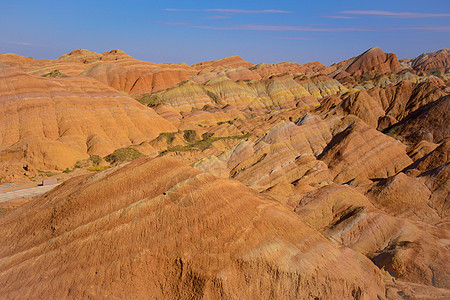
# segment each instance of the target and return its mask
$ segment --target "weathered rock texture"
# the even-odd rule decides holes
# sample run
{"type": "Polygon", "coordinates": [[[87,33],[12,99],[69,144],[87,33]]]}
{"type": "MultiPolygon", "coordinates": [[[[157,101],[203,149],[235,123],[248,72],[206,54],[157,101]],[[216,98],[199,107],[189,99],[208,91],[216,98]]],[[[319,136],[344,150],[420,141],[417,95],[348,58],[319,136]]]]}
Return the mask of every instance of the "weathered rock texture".
{"type": "Polygon", "coordinates": [[[356,76],[371,72],[382,73],[380,74],[391,72],[399,72],[402,68],[395,54],[383,52],[379,47],[375,47],[366,51],[358,56],[331,66],[319,71],[320,72],[336,78],[342,78],[348,76],[356,76]]]}
{"type": "Polygon", "coordinates": [[[327,67],[318,62],[308,63],[253,64],[237,56],[194,64],[156,64],[138,60],[119,50],[97,53],[79,49],[54,60],[36,60],[12,54],[0,55],[0,180],[13,181],[36,175],[60,179],[78,175],[47,194],[32,199],[0,204],[0,298],[95,298],[222,299],[450,299],[449,248],[450,135],[449,110],[450,75],[447,49],[399,62],[396,56],[375,47],[358,56],[327,67]],[[110,168],[94,175],[85,173],[110,168]],[[136,158],[145,155],[158,158],[136,158]]]}
{"type": "Polygon", "coordinates": [[[136,145],[156,137],[163,131],[177,131],[173,125],[158,115],[153,110],[138,103],[134,100],[95,80],[78,77],[74,78],[45,78],[29,75],[8,67],[1,67],[0,72],[0,163],[6,169],[14,163],[27,168],[41,169],[64,169],[72,166],[78,160],[86,158],[94,154],[104,156],[119,148],[131,145],[136,145]]]}
{"type": "Polygon", "coordinates": [[[93,297],[189,299],[193,298],[214,299],[272,298],[322,298],[361,299],[384,298],[384,286],[381,273],[367,258],[348,248],[337,247],[307,225],[294,213],[283,206],[256,194],[236,181],[221,179],[195,170],[172,159],[160,158],[137,160],[121,168],[93,175],[79,177],[67,182],[53,191],[30,202],[0,219],[0,234],[3,240],[0,246],[0,289],[4,298],[76,298],[93,297]]]}

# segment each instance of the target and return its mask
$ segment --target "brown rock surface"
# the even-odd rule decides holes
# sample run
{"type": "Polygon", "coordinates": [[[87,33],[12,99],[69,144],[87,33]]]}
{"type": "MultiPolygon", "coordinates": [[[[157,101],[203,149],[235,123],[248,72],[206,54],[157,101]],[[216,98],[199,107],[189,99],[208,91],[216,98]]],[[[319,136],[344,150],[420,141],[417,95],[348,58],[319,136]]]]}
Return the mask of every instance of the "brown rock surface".
{"type": "Polygon", "coordinates": [[[139,159],[123,167],[94,175],[78,177],[0,218],[0,230],[3,241],[0,246],[0,287],[3,297],[49,298],[92,297],[145,298],[150,297],[183,299],[194,297],[210,299],[235,299],[260,297],[303,298],[348,298],[369,299],[375,297],[384,298],[384,286],[380,271],[366,258],[349,249],[335,246],[307,225],[295,214],[281,205],[258,195],[235,181],[220,179],[208,174],[201,173],[172,159],[139,159]]]}
{"type": "Polygon", "coordinates": [[[384,130],[385,133],[398,135],[411,142],[417,142],[423,139],[436,143],[440,143],[444,139],[450,137],[450,96],[445,96],[426,105],[421,107],[406,117],[400,122],[384,130]]]}
{"type": "Polygon", "coordinates": [[[426,70],[412,69],[412,61],[402,61],[403,72],[395,55],[373,48],[358,56],[328,67],[316,62],[301,65],[297,63],[251,64],[237,56],[193,65],[143,62],[117,50],[99,53],[78,49],[55,60],[36,60],[11,54],[0,55],[0,182],[10,189],[8,182],[27,177],[37,183],[48,176],[61,182],[77,175],[49,193],[20,203],[0,204],[0,298],[93,298],[242,299],[252,298],[349,299],[450,298],[449,234],[448,229],[450,179],[448,119],[449,75],[445,70],[443,57],[432,54],[422,60],[426,70]],[[119,164],[144,154],[158,159],[140,158],[129,163],[119,164]],[[109,162],[102,157],[120,148],[109,162]]]}
{"type": "Polygon", "coordinates": [[[231,68],[244,67],[249,68],[253,66],[254,66],[254,64],[246,61],[240,57],[238,56],[231,56],[218,60],[214,60],[202,62],[192,65],[194,68],[199,69],[214,68],[218,67],[231,68]]]}
{"type": "Polygon", "coordinates": [[[305,191],[309,191],[312,187],[331,182],[331,176],[325,164],[317,160],[314,155],[321,152],[331,138],[331,134],[326,123],[316,116],[306,115],[296,123],[282,121],[275,125],[256,142],[246,141],[241,142],[231,149],[217,156],[208,157],[197,162],[194,166],[199,169],[214,173],[219,176],[235,178],[259,192],[267,192],[272,195],[287,196],[305,191]]]}
{"type": "Polygon", "coordinates": [[[344,183],[356,179],[357,181],[362,179],[385,178],[394,175],[413,162],[406,154],[406,146],[398,141],[383,134],[359,121],[351,123],[345,130],[334,136],[323,152],[318,158],[326,163],[334,177],[335,183],[344,183]]]}
{"type": "Polygon", "coordinates": [[[289,76],[282,76],[274,77],[266,80],[251,82],[235,82],[226,76],[222,76],[210,80],[204,84],[196,83],[192,81],[187,81],[161,92],[152,94],[149,99],[152,103],[159,103],[171,106],[180,112],[189,112],[195,109],[203,109],[206,105],[212,107],[223,108],[227,106],[232,106],[244,112],[250,114],[254,111],[267,111],[279,109],[292,109],[298,106],[312,107],[319,106],[317,100],[302,86],[289,76]]]}
{"type": "MultiPolygon", "coordinates": [[[[304,220],[335,243],[347,246],[367,256],[378,266],[385,269],[394,277],[406,281],[449,289],[449,271],[448,235],[447,230],[441,224],[434,226],[418,222],[412,222],[398,217],[394,217],[379,209],[374,207],[366,197],[348,186],[329,185],[311,192],[300,200],[295,210],[304,220]]],[[[444,293],[448,295],[448,290],[444,293]]]]}
{"type": "Polygon", "coordinates": [[[378,126],[379,119],[385,115],[385,113],[381,106],[379,102],[370,96],[365,90],[363,90],[352,93],[345,94],[341,96],[342,102],[337,105],[331,110],[328,109],[329,105],[327,102],[330,100],[324,98],[321,102],[325,103],[325,107],[320,110],[328,114],[332,112],[345,115],[351,114],[357,116],[365,122],[370,126],[374,128],[378,126]]]}
{"type": "Polygon", "coordinates": [[[378,47],[374,47],[355,57],[331,66],[319,71],[320,73],[332,76],[334,78],[342,78],[348,76],[358,76],[369,72],[384,73],[393,72],[395,73],[401,71],[402,69],[396,55],[391,53],[385,53],[378,47]]]}
{"type": "Polygon", "coordinates": [[[62,170],[73,165],[76,161],[94,154],[104,156],[119,148],[153,139],[163,131],[176,131],[175,127],[150,109],[104,85],[95,80],[83,78],[45,78],[29,75],[4,66],[0,71],[0,152],[1,164],[7,167],[14,163],[36,169],[57,169],[62,170]]]}
{"type": "Polygon", "coordinates": [[[158,64],[142,61],[134,58],[119,50],[113,50],[102,53],[98,53],[83,49],[77,49],[54,60],[38,61],[26,64],[26,71],[31,74],[36,75],[44,75],[56,70],[64,74],[71,76],[76,76],[80,75],[94,78],[117,89],[132,94],[139,94],[162,90],[187,79],[197,71],[185,64],[158,64]]]}
{"type": "Polygon", "coordinates": [[[411,59],[409,63],[410,63],[412,68],[416,70],[442,69],[450,68],[450,49],[445,48],[434,52],[428,53],[424,53],[415,58],[411,59]]]}
{"type": "Polygon", "coordinates": [[[396,175],[387,179],[381,180],[373,187],[368,191],[367,196],[375,206],[387,212],[392,215],[412,220],[422,221],[431,224],[439,223],[441,219],[436,211],[433,210],[430,206],[429,200],[432,193],[421,178],[416,178],[408,176],[401,172],[396,175]]]}
{"type": "Polygon", "coordinates": [[[368,91],[368,94],[378,102],[379,102],[386,114],[400,121],[408,115],[421,107],[438,99],[445,95],[440,86],[433,82],[423,82],[417,83],[407,80],[403,80],[396,84],[392,84],[383,88],[378,88],[376,87],[368,91]]]}
{"type": "Polygon", "coordinates": [[[320,70],[324,68],[325,66],[319,62],[314,62],[302,64],[285,62],[280,63],[270,64],[262,63],[252,67],[249,69],[259,74],[263,78],[268,78],[273,75],[290,74],[298,74],[302,75],[307,74],[313,74],[320,70]]]}

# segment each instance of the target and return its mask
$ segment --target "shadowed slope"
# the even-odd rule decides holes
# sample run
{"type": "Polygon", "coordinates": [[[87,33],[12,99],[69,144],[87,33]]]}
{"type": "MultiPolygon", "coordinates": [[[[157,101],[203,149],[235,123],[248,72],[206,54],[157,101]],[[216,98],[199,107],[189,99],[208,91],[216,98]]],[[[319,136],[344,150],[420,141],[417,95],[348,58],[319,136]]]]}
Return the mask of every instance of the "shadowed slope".
{"type": "Polygon", "coordinates": [[[411,142],[418,142],[423,139],[437,143],[441,142],[444,139],[450,137],[450,96],[446,96],[421,107],[409,115],[400,122],[384,130],[384,133],[391,134],[395,134],[401,136],[411,142]]]}

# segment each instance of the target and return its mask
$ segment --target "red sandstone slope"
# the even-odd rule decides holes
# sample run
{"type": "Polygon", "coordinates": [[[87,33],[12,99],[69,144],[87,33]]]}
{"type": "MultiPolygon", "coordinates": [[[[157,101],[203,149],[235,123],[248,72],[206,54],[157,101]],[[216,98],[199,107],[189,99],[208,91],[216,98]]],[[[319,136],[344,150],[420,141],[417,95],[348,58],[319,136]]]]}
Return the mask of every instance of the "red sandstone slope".
{"type": "Polygon", "coordinates": [[[34,200],[0,219],[0,235],[3,241],[0,246],[0,293],[7,298],[23,297],[30,298],[135,298],[191,299],[294,298],[384,299],[384,286],[381,273],[368,259],[347,248],[337,247],[304,223],[296,214],[279,204],[256,194],[236,181],[220,179],[193,169],[172,159],[138,159],[119,169],[73,179],[49,193],[34,200]]]}
{"type": "Polygon", "coordinates": [[[249,68],[253,66],[254,66],[254,64],[246,61],[240,57],[238,56],[231,56],[218,60],[214,60],[202,62],[195,64],[191,66],[199,70],[204,69],[210,69],[218,67],[225,68],[233,68],[242,67],[249,68]]]}
{"type": "Polygon", "coordinates": [[[444,74],[429,77],[427,72],[397,72],[396,56],[374,48],[357,57],[326,68],[319,63],[304,64],[288,63],[254,65],[235,57],[188,66],[184,64],[154,64],[137,60],[116,49],[102,54],[79,49],[54,61],[37,61],[12,55],[0,56],[0,143],[1,175],[30,173],[32,169],[72,167],[75,160],[94,154],[104,155],[119,147],[131,145],[182,158],[205,173],[201,173],[170,158],[140,159],[122,167],[75,179],[0,218],[0,295],[34,298],[146,298],[150,295],[161,298],[305,298],[346,299],[449,298],[449,163],[448,100],[444,74]],[[154,111],[125,96],[127,92],[143,99],[154,111]],[[45,78],[28,74],[42,75],[56,69],[45,78]]]}
{"type": "Polygon", "coordinates": [[[386,129],[384,132],[390,134],[398,135],[411,142],[418,142],[423,139],[437,143],[441,142],[450,136],[450,96],[446,96],[421,107],[409,115],[400,122],[386,129]]]}
{"type": "Polygon", "coordinates": [[[334,78],[342,78],[348,76],[358,76],[369,72],[384,73],[393,72],[395,73],[401,71],[402,69],[396,55],[391,53],[386,53],[378,47],[373,47],[356,57],[338,63],[319,71],[319,72],[333,77],[334,78]]]}
{"type": "Polygon", "coordinates": [[[0,162],[2,171],[8,170],[13,171],[16,167],[24,172],[31,169],[57,169],[61,170],[72,167],[75,162],[95,154],[104,156],[119,148],[139,143],[156,137],[163,131],[177,131],[175,127],[157,114],[151,109],[140,104],[134,100],[95,80],[80,77],[72,78],[45,78],[29,75],[11,68],[1,67],[0,73],[0,162]]]}
{"type": "Polygon", "coordinates": [[[134,58],[120,50],[113,50],[102,53],[98,53],[83,49],[77,49],[54,60],[49,61],[47,60],[27,62],[25,70],[29,73],[35,75],[44,75],[56,70],[68,76],[76,76],[81,75],[94,78],[118,90],[124,91],[131,94],[136,94],[162,90],[187,79],[197,71],[185,64],[159,64],[142,61],[134,58]]]}
{"type": "Polygon", "coordinates": [[[412,68],[416,70],[444,69],[450,68],[450,49],[445,48],[434,52],[428,53],[424,53],[415,58],[411,59],[409,62],[412,68]]]}

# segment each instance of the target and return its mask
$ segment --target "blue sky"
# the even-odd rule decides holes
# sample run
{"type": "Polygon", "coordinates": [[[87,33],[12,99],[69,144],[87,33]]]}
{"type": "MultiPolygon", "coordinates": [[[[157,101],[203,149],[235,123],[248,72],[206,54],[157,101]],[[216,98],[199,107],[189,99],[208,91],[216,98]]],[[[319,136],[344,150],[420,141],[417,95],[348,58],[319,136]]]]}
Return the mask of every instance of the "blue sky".
{"type": "Polygon", "coordinates": [[[54,59],[77,48],[83,48],[98,52],[114,49],[120,49],[139,59],[155,62],[185,62],[190,64],[233,55],[238,55],[253,63],[291,61],[303,63],[317,60],[328,65],[357,55],[371,47],[378,46],[387,52],[394,52],[401,58],[412,58],[422,53],[450,47],[450,0],[404,1],[363,1],[319,1],[268,1],[264,0],[252,1],[157,1],[105,1],[101,0],[81,1],[42,1],[1,0],[0,5],[0,53],[15,53],[20,55],[54,59]]]}

